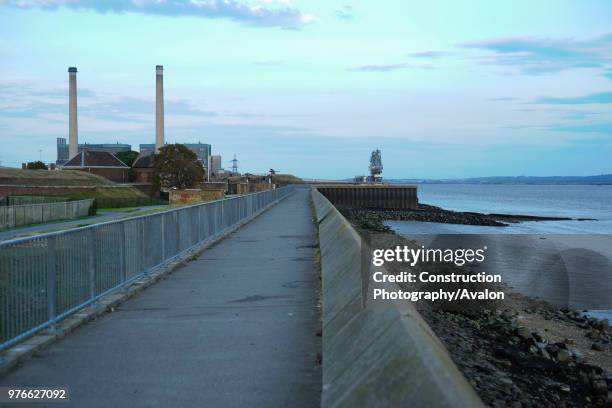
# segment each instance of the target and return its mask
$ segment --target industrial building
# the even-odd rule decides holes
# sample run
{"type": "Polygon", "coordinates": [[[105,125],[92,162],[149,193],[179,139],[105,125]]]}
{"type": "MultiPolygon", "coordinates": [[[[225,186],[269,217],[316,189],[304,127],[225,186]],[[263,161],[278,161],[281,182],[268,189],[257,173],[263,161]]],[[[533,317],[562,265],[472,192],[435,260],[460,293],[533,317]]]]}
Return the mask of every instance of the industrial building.
{"type": "Polygon", "coordinates": [[[87,172],[101,176],[115,182],[122,183],[128,182],[128,175],[129,167],[122,162],[111,153],[106,151],[86,150],[82,150],[62,166],[62,170],[78,170],[87,172]]]}
{"type": "MultiPolygon", "coordinates": [[[[77,68],[71,66],[68,70],[69,76],[69,133],[68,144],[65,138],[57,138],[57,164],[66,170],[80,170],[97,174],[116,182],[129,182],[128,166],[115,157],[117,153],[131,150],[132,146],[128,144],[122,144],[118,142],[114,144],[78,144],[77,86],[77,68]]],[[[143,186],[152,184],[154,175],[153,156],[165,144],[164,125],[164,108],[163,65],[156,65],[156,88],[155,143],[140,144],[140,154],[134,162],[132,175],[135,182],[143,186]]],[[[211,155],[211,144],[199,143],[182,143],[195,154],[204,167],[208,168],[208,162],[211,155]]],[[[221,165],[221,156],[217,156],[211,160],[211,164],[218,173],[222,172],[221,165]]]]}
{"type": "MultiPolygon", "coordinates": [[[[115,143],[110,143],[92,144],[86,143],[82,144],[78,144],[78,151],[89,150],[103,151],[115,154],[120,152],[131,151],[132,148],[130,144],[125,144],[117,142],[115,143]]],[[[56,165],[64,165],[69,159],[69,149],[66,138],[57,138],[57,156],[56,165]]]]}
{"type": "Polygon", "coordinates": [[[217,175],[222,172],[222,159],[221,155],[211,155],[211,161],[210,170],[212,174],[213,175],[217,175]]]}
{"type": "Polygon", "coordinates": [[[141,184],[152,184],[154,180],[154,175],[153,156],[151,153],[147,154],[141,154],[137,157],[132,166],[132,173],[134,178],[133,182],[141,184]]]}
{"type": "MultiPolygon", "coordinates": [[[[182,144],[195,153],[199,160],[206,169],[208,165],[208,158],[211,154],[211,145],[209,144],[199,142],[197,143],[180,143],[182,144]]],[[[139,144],[140,155],[147,155],[153,152],[156,148],[155,144],[149,143],[151,144],[139,144]]]]}

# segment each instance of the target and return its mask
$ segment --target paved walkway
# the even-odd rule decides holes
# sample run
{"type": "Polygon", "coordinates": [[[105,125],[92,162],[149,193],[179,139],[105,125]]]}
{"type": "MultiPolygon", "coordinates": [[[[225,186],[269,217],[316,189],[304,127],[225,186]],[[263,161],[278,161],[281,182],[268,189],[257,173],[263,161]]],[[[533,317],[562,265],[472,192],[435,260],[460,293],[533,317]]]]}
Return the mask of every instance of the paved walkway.
{"type": "Polygon", "coordinates": [[[71,403],[56,406],[98,407],[314,407],[319,405],[321,373],[316,362],[320,345],[317,333],[319,311],[316,307],[317,280],[313,258],[315,231],[311,216],[308,190],[298,190],[294,195],[286,199],[160,282],[149,288],[113,312],[77,330],[0,380],[0,385],[67,386],[71,394],[71,403]]]}

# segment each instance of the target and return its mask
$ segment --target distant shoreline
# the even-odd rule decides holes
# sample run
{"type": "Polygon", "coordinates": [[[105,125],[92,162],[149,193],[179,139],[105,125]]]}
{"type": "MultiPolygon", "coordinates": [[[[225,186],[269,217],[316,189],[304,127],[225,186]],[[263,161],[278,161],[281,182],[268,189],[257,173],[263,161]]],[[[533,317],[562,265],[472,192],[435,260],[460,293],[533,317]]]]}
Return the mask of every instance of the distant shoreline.
{"type": "Polygon", "coordinates": [[[545,186],[569,186],[567,185],[576,186],[612,186],[612,182],[608,183],[571,183],[569,182],[565,183],[530,183],[522,182],[524,183],[514,182],[516,183],[508,182],[480,182],[442,181],[420,181],[408,180],[404,181],[398,180],[386,180],[386,184],[405,184],[428,185],[522,185],[545,186]]]}
{"type": "Polygon", "coordinates": [[[424,179],[412,178],[386,179],[385,182],[391,184],[456,184],[495,185],[612,185],[612,174],[603,174],[605,175],[585,176],[504,176],[479,177],[448,179],[424,179]]]}

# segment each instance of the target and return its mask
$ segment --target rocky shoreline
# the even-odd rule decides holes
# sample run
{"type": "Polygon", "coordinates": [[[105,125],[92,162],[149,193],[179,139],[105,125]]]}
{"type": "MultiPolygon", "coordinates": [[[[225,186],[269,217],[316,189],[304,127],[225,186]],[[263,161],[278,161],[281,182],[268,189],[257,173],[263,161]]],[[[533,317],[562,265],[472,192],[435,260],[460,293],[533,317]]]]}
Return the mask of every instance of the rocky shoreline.
{"type": "MultiPolygon", "coordinates": [[[[445,345],[454,361],[486,405],[494,407],[569,407],[576,406],[595,407],[612,406],[612,332],[608,321],[587,317],[580,311],[558,308],[546,302],[524,296],[505,288],[506,298],[499,309],[468,311],[420,310],[422,316],[445,345]]],[[[362,233],[381,232],[394,233],[391,229],[384,225],[384,221],[398,217],[419,217],[419,221],[453,222],[474,225],[496,225],[500,222],[497,216],[472,213],[455,213],[433,207],[423,213],[361,210],[342,208],[340,212],[362,233]]],[[[514,222],[518,222],[520,216],[511,216],[514,222]]]]}
{"type": "MultiPolygon", "coordinates": [[[[492,214],[485,214],[473,212],[462,212],[446,210],[439,207],[423,204],[419,204],[417,210],[378,210],[374,209],[338,208],[346,217],[355,221],[364,228],[374,230],[378,232],[389,232],[380,226],[386,220],[431,222],[455,224],[504,227],[510,224],[527,221],[549,221],[572,220],[571,218],[555,217],[544,217],[524,215],[492,214]]],[[[588,219],[577,219],[583,221],[588,219]]]]}
{"type": "Polygon", "coordinates": [[[465,313],[425,310],[420,313],[448,349],[454,361],[486,405],[494,407],[560,407],[583,406],[602,407],[612,405],[612,377],[610,373],[610,343],[612,335],[607,321],[584,317],[580,312],[567,310],[563,311],[555,310],[547,305],[540,305],[532,309],[534,301],[509,294],[515,302],[514,306],[502,310],[465,313]],[[548,320],[550,328],[528,323],[535,317],[548,320]],[[589,335],[596,335],[596,340],[589,339],[589,335]],[[584,339],[591,349],[585,348],[584,339]]]}

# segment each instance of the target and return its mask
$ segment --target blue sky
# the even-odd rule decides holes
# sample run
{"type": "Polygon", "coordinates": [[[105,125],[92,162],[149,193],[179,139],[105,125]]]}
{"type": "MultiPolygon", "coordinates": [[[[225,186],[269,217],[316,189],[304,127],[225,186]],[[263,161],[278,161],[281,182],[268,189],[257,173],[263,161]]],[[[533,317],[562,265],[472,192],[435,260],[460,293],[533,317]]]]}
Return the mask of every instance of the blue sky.
{"type": "Polygon", "coordinates": [[[365,1],[232,0],[184,1],[122,0],[0,0],[0,164],[12,166],[36,159],[55,161],[55,137],[67,137],[67,67],[78,66],[80,142],[154,143],[154,84],[156,63],[165,66],[166,141],[212,143],[214,152],[222,154],[227,168],[234,152],[239,157],[242,171],[263,172],[270,168],[314,178],[341,178],[366,173],[371,149],[381,148],[385,177],[434,178],[504,175],[584,175],[612,172],[612,1],[365,1]]]}

